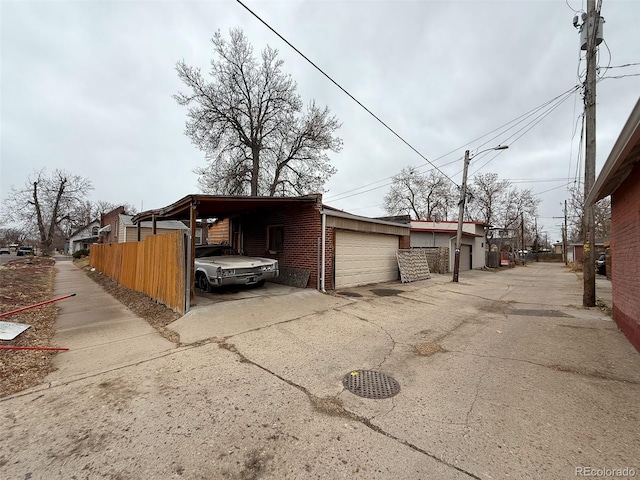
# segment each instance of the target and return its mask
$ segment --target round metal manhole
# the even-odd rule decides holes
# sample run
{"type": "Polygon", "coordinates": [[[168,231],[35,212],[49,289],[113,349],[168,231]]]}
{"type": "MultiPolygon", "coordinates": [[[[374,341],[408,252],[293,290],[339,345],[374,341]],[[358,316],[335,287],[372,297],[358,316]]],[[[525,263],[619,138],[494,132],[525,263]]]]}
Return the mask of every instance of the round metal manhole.
{"type": "Polygon", "coordinates": [[[348,373],[343,379],[343,386],[352,393],[361,397],[373,399],[383,399],[392,397],[398,394],[400,390],[400,385],[395,379],[381,372],[368,370],[356,370],[348,373]]]}

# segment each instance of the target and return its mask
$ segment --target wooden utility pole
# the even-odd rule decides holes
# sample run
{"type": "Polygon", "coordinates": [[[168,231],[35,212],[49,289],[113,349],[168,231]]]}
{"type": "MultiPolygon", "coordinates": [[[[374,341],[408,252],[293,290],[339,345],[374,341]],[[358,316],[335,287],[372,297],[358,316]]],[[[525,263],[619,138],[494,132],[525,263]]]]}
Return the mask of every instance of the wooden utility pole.
{"type": "MultiPolygon", "coordinates": [[[[586,31],[586,76],[584,100],[585,116],[585,133],[586,137],[585,150],[585,169],[584,198],[586,199],[595,181],[596,145],[596,41],[598,26],[600,21],[599,14],[596,10],[595,0],[587,0],[587,17],[583,27],[586,31]]],[[[583,219],[584,232],[585,236],[583,248],[583,306],[592,307],[596,305],[595,290],[595,259],[594,254],[595,238],[595,227],[593,206],[587,205],[585,200],[583,219]]]]}
{"type": "Polygon", "coordinates": [[[463,175],[461,191],[461,197],[459,203],[459,211],[457,233],[455,251],[453,282],[458,282],[459,278],[460,256],[462,233],[463,220],[466,197],[466,190],[468,167],[470,160],[470,151],[466,149],[464,159],[463,175]]]}
{"type": "Polygon", "coordinates": [[[568,252],[567,243],[568,239],[567,224],[567,200],[565,200],[564,203],[564,218],[563,241],[563,257],[565,265],[568,265],[568,258],[567,254],[568,252]]]}
{"type": "Polygon", "coordinates": [[[524,231],[524,220],[523,213],[521,213],[521,239],[522,245],[521,243],[522,261],[523,266],[526,262],[525,248],[524,231]]]}

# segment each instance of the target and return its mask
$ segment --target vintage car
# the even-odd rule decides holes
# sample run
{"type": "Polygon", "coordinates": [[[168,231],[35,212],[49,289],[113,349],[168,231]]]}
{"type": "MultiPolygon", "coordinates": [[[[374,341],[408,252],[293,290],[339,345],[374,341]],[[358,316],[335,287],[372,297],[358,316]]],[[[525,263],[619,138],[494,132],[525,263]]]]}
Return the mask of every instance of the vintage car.
{"type": "Polygon", "coordinates": [[[250,257],[241,255],[228,245],[205,245],[196,247],[195,264],[195,283],[202,291],[209,292],[215,287],[220,287],[230,285],[250,285],[263,286],[266,280],[277,278],[279,274],[278,261],[273,259],[256,257],[250,257]]]}

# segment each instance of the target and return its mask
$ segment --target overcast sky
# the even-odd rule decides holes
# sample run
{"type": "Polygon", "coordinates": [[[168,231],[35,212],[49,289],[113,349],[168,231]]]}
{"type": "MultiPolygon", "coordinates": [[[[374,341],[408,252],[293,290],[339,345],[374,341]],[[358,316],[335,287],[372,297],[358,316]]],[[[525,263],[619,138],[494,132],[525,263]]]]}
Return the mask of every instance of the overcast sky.
{"type": "MultiPolygon", "coordinates": [[[[305,102],[314,99],[321,105],[327,105],[343,124],[339,132],[345,148],[331,157],[337,172],[327,185],[325,203],[362,216],[383,216],[382,202],[388,179],[406,165],[429,169],[430,165],[370,116],[235,1],[1,1],[1,133],[0,198],[4,199],[12,186],[20,187],[34,170],[62,168],[89,178],[95,186],[90,199],[131,204],[143,210],[162,207],[199,190],[193,168],[204,165],[204,156],[184,134],[186,111],[171,96],[184,89],[174,69],[178,59],[207,71],[212,54],[211,36],[218,28],[228,37],[229,28],[241,27],[257,51],[268,44],[278,49],[305,102]]],[[[507,138],[526,123],[484,145],[491,137],[469,142],[539,106],[580,83],[577,71],[583,71],[577,31],[572,24],[573,10],[586,9],[586,3],[577,0],[537,1],[266,1],[246,0],[246,4],[455,181],[460,184],[464,149],[481,149],[504,143],[511,147],[494,158],[479,155],[470,165],[470,174],[494,172],[520,187],[542,192],[539,224],[553,241],[560,239],[561,204],[576,176],[580,128],[572,139],[582,107],[581,95],[574,94],[524,135],[507,138]]],[[[599,62],[601,67],[640,62],[640,1],[603,0],[602,15],[606,21],[599,62]]],[[[640,75],[598,82],[597,139],[597,173],[603,165],[640,92],[640,75]]],[[[605,76],[639,74],[639,65],[600,71],[605,76]]]]}

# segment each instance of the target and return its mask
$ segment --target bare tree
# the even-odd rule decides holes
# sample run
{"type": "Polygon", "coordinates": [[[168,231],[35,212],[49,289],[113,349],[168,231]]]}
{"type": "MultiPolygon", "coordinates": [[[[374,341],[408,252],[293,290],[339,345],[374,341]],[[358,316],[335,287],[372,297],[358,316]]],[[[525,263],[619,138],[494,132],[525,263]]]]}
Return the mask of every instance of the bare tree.
{"type": "Polygon", "coordinates": [[[199,176],[199,185],[204,192],[232,195],[281,195],[320,192],[328,179],[336,170],[331,165],[326,151],[339,152],[343,141],[334,135],[340,124],[327,108],[320,108],[312,101],[303,113],[303,103],[296,91],[297,87],[291,76],[282,72],[283,61],[278,58],[278,51],[267,46],[262,52],[260,60],[254,56],[253,49],[240,29],[231,29],[229,43],[224,39],[219,30],[212,39],[216,59],[211,59],[210,82],[204,79],[199,68],[190,67],[183,61],[177,63],[176,67],[179,77],[189,89],[189,93],[179,93],[173,96],[180,105],[189,106],[185,133],[199,149],[205,152],[207,166],[194,170],[199,176]]]}
{"type": "Polygon", "coordinates": [[[417,220],[445,220],[455,205],[453,186],[450,181],[436,171],[432,170],[427,173],[420,172],[414,167],[404,167],[401,172],[393,177],[392,185],[384,198],[384,208],[388,215],[400,215],[407,214],[417,220]]]}
{"type": "MultiPolygon", "coordinates": [[[[568,209],[570,213],[568,224],[568,236],[571,241],[576,242],[581,242],[585,240],[584,235],[583,223],[584,205],[584,196],[583,189],[574,187],[570,189],[569,196],[568,209]]],[[[610,238],[611,226],[611,201],[610,197],[606,197],[594,205],[595,235],[597,240],[604,240],[610,238]]]]}
{"type": "Polygon", "coordinates": [[[9,219],[22,225],[25,230],[32,231],[37,229],[41,250],[44,255],[49,255],[56,234],[62,230],[64,223],[69,221],[71,213],[84,199],[85,195],[92,189],[91,183],[88,179],[60,170],[54,170],[49,177],[43,169],[33,173],[22,190],[13,188],[5,202],[4,213],[9,219]]]}
{"type": "MultiPolygon", "coordinates": [[[[537,216],[537,207],[540,202],[529,189],[525,190],[519,190],[506,180],[499,180],[498,175],[494,173],[474,175],[470,188],[471,196],[469,212],[471,217],[500,230],[510,232],[514,235],[518,231],[518,237],[522,237],[523,219],[525,232],[530,232],[535,238],[535,220],[537,216]]],[[[493,242],[493,230],[486,230],[486,240],[490,246],[493,242]]],[[[525,240],[530,237],[525,234],[525,240]]]]}

